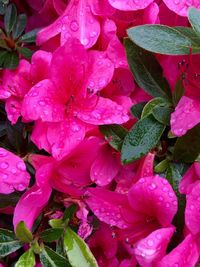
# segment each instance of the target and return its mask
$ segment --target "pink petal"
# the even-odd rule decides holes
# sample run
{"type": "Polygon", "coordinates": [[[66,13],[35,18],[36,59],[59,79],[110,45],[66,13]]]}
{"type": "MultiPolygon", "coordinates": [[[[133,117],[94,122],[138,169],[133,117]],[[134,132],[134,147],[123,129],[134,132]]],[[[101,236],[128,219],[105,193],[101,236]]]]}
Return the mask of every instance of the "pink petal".
{"type": "Polygon", "coordinates": [[[60,95],[59,94],[58,90],[55,86],[51,81],[46,79],[38,83],[34,86],[33,86],[29,92],[24,98],[22,109],[22,114],[24,119],[29,120],[36,120],[40,119],[43,121],[51,121],[55,122],[60,121],[64,119],[64,109],[65,111],[64,101],[62,104],[62,99],[60,95]]]}
{"type": "Polygon", "coordinates": [[[22,101],[18,98],[14,97],[10,97],[6,102],[5,107],[7,114],[8,119],[10,120],[12,124],[15,124],[20,116],[21,116],[21,111],[22,101]]]}
{"type": "MultiPolygon", "coordinates": [[[[79,119],[80,119],[85,122],[88,123],[96,125],[111,124],[121,124],[127,122],[129,118],[127,114],[127,113],[122,106],[107,98],[100,97],[96,99],[96,103],[93,108],[94,109],[86,110],[80,110],[77,115],[79,119]]],[[[86,107],[88,106],[85,102],[84,106],[86,107]]]]}
{"type": "Polygon", "coordinates": [[[136,173],[134,177],[134,180],[135,182],[139,180],[140,178],[153,176],[154,174],[154,162],[155,154],[153,153],[148,153],[147,155],[140,160],[139,166],[136,173]]]}
{"type": "Polygon", "coordinates": [[[14,190],[21,191],[25,190],[28,187],[30,179],[30,175],[29,174],[26,170],[26,166],[23,160],[17,156],[1,147],[0,149],[0,193],[7,194],[14,192],[14,190]]]}
{"type": "Polygon", "coordinates": [[[200,180],[200,163],[198,162],[194,162],[187,171],[182,178],[179,185],[179,190],[181,194],[188,194],[192,190],[193,186],[194,185],[196,181],[200,180]]]}
{"type": "Polygon", "coordinates": [[[16,206],[14,213],[13,223],[15,228],[20,221],[24,221],[27,227],[31,230],[34,222],[42,211],[43,209],[46,205],[50,197],[51,193],[51,188],[47,185],[41,188],[36,185],[35,185],[30,189],[21,197],[16,206]]]}
{"type": "Polygon", "coordinates": [[[127,197],[121,194],[103,189],[97,188],[89,188],[87,194],[86,202],[92,211],[99,219],[101,221],[113,226],[116,226],[122,229],[129,227],[130,225],[123,217],[121,213],[122,210],[129,210],[130,207],[127,200],[127,197]]]}
{"type": "Polygon", "coordinates": [[[115,9],[109,4],[107,0],[91,0],[91,8],[92,12],[94,15],[103,16],[111,16],[115,11],[115,9]]]}
{"type": "Polygon", "coordinates": [[[194,0],[190,1],[186,0],[177,1],[173,0],[163,0],[163,1],[167,6],[170,9],[176,13],[181,16],[187,16],[188,14],[188,8],[191,6],[198,8],[200,8],[200,5],[199,0],[194,0]]]}
{"type": "Polygon", "coordinates": [[[183,96],[179,102],[175,110],[176,111],[172,113],[171,118],[171,130],[173,134],[177,136],[181,136],[185,134],[185,133],[196,125],[200,122],[200,100],[198,99],[194,99],[184,96],[183,96]]]}
{"type": "Polygon", "coordinates": [[[155,231],[148,235],[146,238],[142,239],[138,242],[136,244],[134,248],[134,252],[137,260],[140,265],[140,266],[147,267],[152,267],[155,262],[159,260],[166,254],[166,250],[170,240],[176,228],[172,227],[168,227],[170,228],[162,228],[155,231]]]}
{"type": "Polygon", "coordinates": [[[198,253],[197,246],[192,236],[193,235],[188,235],[183,241],[182,243],[181,243],[167,255],[158,263],[157,262],[157,267],[173,267],[171,266],[178,267],[194,267],[197,261],[199,256],[198,253]]]}
{"type": "Polygon", "coordinates": [[[70,38],[75,38],[79,39],[82,44],[87,48],[92,47],[96,42],[100,32],[100,27],[99,23],[91,11],[90,0],[81,0],[77,2],[76,0],[71,0],[66,9],[62,15],[52,24],[45,28],[40,31],[37,36],[37,42],[39,45],[45,42],[59,33],[61,33],[61,46],[70,38]]]}
{"type": "Polygon", "coordinates": [[[153,2],[153,0],[145,0],[141,1],[129,0],[108,0],[111,5],[112,6],[117,9],[126,11],[135,10],[143,9],[149,5],[149,4],[153,2]]]}
{"type": "Polygon", "coordinates": [[[191,191],[186,197],[186,202],[185,217],[185,221],[186,225],[192,234],[198,234],[200,231],[200,226],[199,222],[200,218],[200,211],[199,207],[200,203],[200,181],[197,181],[194,185],[192,190],[191,191]]]}
{"type": "Polygon", "coordinates": [[[164,227],[168,226],[171,222],[173,218],[177,211],[177,199],[175,194],[173,190],[167,180],[156,175],[156,176],[141,178],[137,183],[133,185],[128,194],[129,202],[133,209],[137,211],[145,214],[158,220],[160,224],[164,227]]]}
{"type": "Polygon", "coordinates": [[[105,146],[102,146],[99,152],[97,157],[92,165],[90,173],[91,179],[95,183],[100,186],[104,186],[110,183],[112,180],[117,174],[120,168],[120,163],[119,159],[114,151],[107,145],[103,145],[105,146]]]}

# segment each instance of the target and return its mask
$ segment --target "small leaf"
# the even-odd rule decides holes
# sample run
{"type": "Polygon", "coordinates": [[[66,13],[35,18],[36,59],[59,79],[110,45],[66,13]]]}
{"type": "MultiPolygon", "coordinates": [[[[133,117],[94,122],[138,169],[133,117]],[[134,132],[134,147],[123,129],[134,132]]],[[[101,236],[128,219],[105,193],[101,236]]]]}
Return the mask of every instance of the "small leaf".
{"type": "Polygon", "coordinates": [[[198,9],[191,7],[189,9],[188,17],[191,24],[193,28],[196,32],[196,33],[200,35],[200,11],[198,9]]]}
{"type": "Polygon", "coordinates": [[[19,37],[23,32],[25,29],[27,21],[27,17],[26,14],[20,14],[17,19],[17,21],[15,25],[14,24],[13,33],[13,38],[15,39],[19,37]]]}
{"type": "Polygon", "coordinates": [[[63,216],[62,220],[65,222],[67,220],[71,220],[74,215],[75,211],[76,213],[77,207],[75,204],[73,204],[68,207],[66,209],[63,216]]]}
{"type": "Polygon", "coordinates": [[[17,240],[15,236],[14,232],[4,229],[0,229],[0,257],[4,257],[19,249],[21,246],[22,248],[22,243],[17,240]]]}
{"type": "Polygon", "coordinates": [[[142,111],[144,107],[147,103],[148,102],[140,102],[140,103],[133,105],[130,110],[132,114],[135,118],[140,119],[141,117],[142,111]]]}
{"type": "Polygon", "coordinates": [[[160,163],[155,166],[154,171],[157,173],[163,173],[167,168],[169,164],[169,161],[166,159],[164,159],[164,160],[160,162],[160,163]]]}
{"type": "Polygon", "coordinates": [[[15,5],[13,4],[11,4],[7,7],[4,18],[4,23],[5,29],[8,35],[11,32],[16,22],[17,16],[17,10],[15,5]]]}
{"type": "Polygon", "coordinates": [[[4,15],[6,11],[7,5],[9,1],[0,1],[0,15],[4,15]]]}
{"type": "Polygon", "coordinates": [[[149,94],[154,97],[172,98],[171,97],[171,93],[170,88],[166,80],[163,75],[163,71],[161,67],[156,59],[152,53],[150,53],[139,47],[130,40],[129,39],[125,39],[125,47],[129,65],[131,70],[138,85],[142,88],[149,94]]]}
{"type": "Polygon", "coordinates": [[[19,62],[19,57],[17,53],[15,52],[7,52],[4,62],[3,67],[9,69],[14,69],[18,66],[19,62]]]}
{"type": "Polygon", "coordinates": [[[138,26],[128,29],[128,35],[131,40],[139,46],[149,51],[156,53],[172,55],[179,55],[190,54],[190,49],[195,54],[200,52],[200,47],[198,38],[195,42],[193,36],[190,38],[188,34],[184,34],[184,30],[178,28],[174,28],[163,25],[141,25],[143,26],[138,26]]]}
{"type": "Polygon", "coordinates": [[[173,111],[173,109],[168,107],[164,107],[156,106],[152,111],[152,113],[156,120],[165,125],[170,125],[170,118],[171,114],[173,111]]]}
{"type": "Polygon", "coordinates": [[[15,265],[15,267],[34,267],[35,265],[35,256],[32,250],[33,249],[29,249],[29,250],[25,252],[25,253],[21,255],[19,259],[15,265]]]}
{"type": "Polygon", "coordinates": [[[22,222],[19,222],[16,228],[16,237],[21,241],[25,243],[28,243],[32,241],[33,240],[33,236],[29,229],[26,226],[24,222],[25,221],[20,221],[22,222]]]}
{"type": "Polygon", "coordinates": [[[165,128],[165,126],[159,122],[151,115],[149,115],[149,116],[142,119],[137,122],[126,136],[124,140],[123,147],[122,145],[121,158],[123,163],[129,163],[136,160],[140,158],[146,154],[153,148],[154,148],[160,139],[161,136],[165,128]]]}
{"type": "Polygon", "coordinates": [[[68,261],[68,260],[51,249],[49,247],[45,246],[44,246],[40,255],[40,259],[43,266],[44,267],[69,267],[71,266],[68,261]]]}
{"type": "Polygon", "coordinates": [[[96,260],[90,250],[86,243],[73,231],[69,228],[67,228],[64,239],[64,244],[65,248],[68,258],[69,261],[72,266],[75,267],[81,266],[82,267],[98,267],[96,260]]]}
{"type": "Polygon", "coordinates": [[[152,115],[153,109],[157,106],[163,106],[168,104],[165,99],[158,97],[156,98],[155,98],[151,100],[145,105],[141,115],[141,119],[142,118],[149,116],[151,113],[152,115]]]}
{"type": "Polygon", "coordinates": [[[53,228],[63,228],[64,226],[63,220],[61,219],[53,219],[49,220],[49,225],[53,228]]]}
{"type": "Polygon", "coordinates": [[[21,194],[17,192],[13,192],[15,193],[12,193],[8,195],[4,194],[0,194],[0,208],[4,208],[10,206],[15,206],[18,201],[19,201],[21,194]]]}
{"type": "Polygon", "coordinates": [[[34,52],[34,51],[31,50],[25,47],[17,47],[18,52],[24,56],[25,58],[30,59],[32,56],[34,52]]]}
{"type": "Polygon", "coordinates": [[[0,68],[3,68],[4,63],[6,59],[7,53],[9,53],[5,50],[0,50],[0,68]]]}
{"type": "Polygon", "coordinates": [[[178,161],[182,161],[188,163],[193,163],[200,153],[200,141],[199,143],[200,137],[200,124],[199,124],[197,125],[186,133],[185,135],[177,139],[174,149],[174,159],[178,161]]]}
{"type": "Polygon", "coordinates": [[[183,81],[182,79],[178,79],[176,83],[174,92],[173,93],[172,98],[174,106],[176,106],[181,98],[184,94],[185,90],[184,88],[183,81]]]}
{"type": "Polygon", "coordinates": [[[24,34],[19,40],[19,42],[30,43],[34,43],[36,40],[36,36],[37,32],[41,29],[35,29],[31,31],[24,34]]]}
{"type": "Polygon", "coordinates": [[[59,239],[62,235],[64,233],[64,229],[60,228],[54,228],[52,229],[48,229],[44,231],[40,234],[40,238],[45,242],[52,242],[59,239]]]}
{"type": "Polygon", "coordinates": [[[121,149],[122,144],[125,137],[127,133],[127,130],[124,128],[122,126],[113,124],[114,125],[105,125],[99,126],[99,128],[101,132],[106,138],[106,139],[113,148],[120,151],[121,149]]]}

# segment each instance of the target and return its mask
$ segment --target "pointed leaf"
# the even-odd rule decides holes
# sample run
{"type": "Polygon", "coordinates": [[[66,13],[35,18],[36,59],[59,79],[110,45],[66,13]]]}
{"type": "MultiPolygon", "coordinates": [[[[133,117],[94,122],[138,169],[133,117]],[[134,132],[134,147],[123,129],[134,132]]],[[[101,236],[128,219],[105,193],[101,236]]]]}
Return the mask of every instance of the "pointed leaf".
{"type": "Polygon", "coordinates": [[[7,7],[4,18],[4,23],[5,29],[8,35],[11,32],[16,22],[17,16],[17,10],[15,5],[13,4],[11,4],[7,7]]]}
{"type": "Polygon", "coordinates": [[[25,58],[30,59],[32,56],[34,52],[34,51],[31,50],[25,47],[17,47],[18,52],[24,56],[25,58]]]}
{"type": "Polygon", "coordinates": [[[66,209],[64,213],[62,221],[63,219],[64,223],[66,220],[71,220],[74,215],[75,211],[76,213],[77,207],[75,204],[73,204],[68,207],[66,209]]]}
{"type": "Polygon", "coordinates": [[[15,236],[14,232],[4,229],[0,229],[0,257],[4,257],[19,249],[21,246],[22,248],[22,243],[17,240],[15,236]]]}
{"type": "Polygon", "coordinates": [[[148,102],[142,102],[137,104],[136,104],[131,107],[131,110],[130,110],[132,114],[135,118],[140,119],[141,117],[142,112],[144,107],[147,103],[148,102]]]}
{"type": "Polygon", "coordinates": [[[40,238],[45,242],[52,242],[59,239],[62,235],[64,233],[64,229],[62,228],[55,228],[51,229],[48,229],[44,231],[40,234],[40,238]]]}
{"type": "Polygon", "coordinates": [[[175,89],[173,93],[173,96],[172,97],[174,106],[176,106],[181,98],[184,94],[185,91],[183,83],[183,80],[179,79],[178,79],[177,83],[176,81],[175,89]]]}
{"type": "Polygon", "coordinates": [[[17,21],[13,29],[13,38],[15,39],[19,37],[23,32],[25,29],[27,21],[27,17],[26,14],[20,14],[17,19],[17,21]]]}
{"type": "Polygon", "coordinates": [[[129,163],[136,160],[140,158],[146,154],[153,148],[154,148],[160,139],[161,136],[165,128],[165,126],[159,122],[151,115],[149,115],[149,116],[142,119],[137,122],[126,136],[124,140],[123,147],[122,145],[121,158],[123,163],[129,163]]]}
{"type": "Polygon", "coordinates": [[[146,51],[135,44],[129,39],[125,39],[125,46],[129,65],[132,72],[138,85],[142,88],[149,94],[155,97],[171,98],[171,95],[170,88],[166,80],[163,75],[163,72],[161,67],[156,59],[153,54],[146,51]]]}
{"type": "Polygon", "coordinates": [[[191,7],[189,9],[188,17],[191,24],[193,28],[196,32],[196,33],[200,35],[200,11],[198,9],[191,7]]]}
{"type": "Polygon", "coordinates": [[[170,118],[171,114],[173,111],[173,109],[169,107],[164,107],[156,106],[152,111],[152,113],[155,119],[161,123],[165,124],[163,125],[168,125],[169,127],[170,123],[170,118]]]}
{"type": "Polygon", "coordinates": [[[37,32],[41,29],[35,29],[31,31],[24,34],[19,40],[19,42],[32,43],[36,41],[36,36],[37,32]]]}
{"type": "Polygon", "coordinates": [[[28,229],[23,221],[22,221],[18,223],[16,227],[16,235],[19,240],[25,243],[28,243],[32,241],[33,240],[33,236],[29,229],[28,229]]]}
{"type": "Polygon", "coordinates": [[[83,267],[98,267],[96,260],[90,250],[86,243],[73,231],[69,228],[67,228],[66,233],[64,238],[64,242],[65,248],[70,264],[74,267],[82,266],[83,267]]]}
{"type": "Polygon", "coordinates": [[[6,10],[8,2],[10,1],[6,1],[7,3],[4,3],[5,1],[0,1],[0,15],[4,15],[6,11],[6,10]]]}
{"type": "Polygon", "coordinates": [[[15,265],[15,267],[34,267],[35,265],[35,256],[32,250],[33,249],[30,249],[23,254],[21,256],[15,265]]]}
{"type": "Polygon", "coordinates": [[[142,118],[149,116],[151,113],[152,115],[153,109],[157,106],[163,106],[167,105],[168,101],[167,103],[166,100],[162,98],[158,97],[156,98],[155,98],[149,101],[144,107],[142,112],[141,117],[142,118]]]}
{"type": "Polygon", "coordinates": [[[17,53],[15,52],[7,52],[4,62],[3,67],[9,69],[14,69],[18,66],[19,62],[19,57],[17,53]]]}

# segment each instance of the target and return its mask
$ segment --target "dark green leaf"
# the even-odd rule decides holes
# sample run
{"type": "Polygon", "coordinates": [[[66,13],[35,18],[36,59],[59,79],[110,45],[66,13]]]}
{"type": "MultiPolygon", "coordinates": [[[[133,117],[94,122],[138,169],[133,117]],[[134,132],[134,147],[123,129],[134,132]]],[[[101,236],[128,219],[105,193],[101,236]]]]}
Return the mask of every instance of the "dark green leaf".
{"type": "Polygon", "coordinates": [[[0,68],[2,68],[4,64],[4,62],[6,59],[7,53],[9,53],[5,50],[0,50],[0,68]]]}
{"type": "Polygon", "coordinates": [[[15,39],[19,37],[23,32],[25,29],[27,21],[27,17],[26,14],[20,14],[17,19],[17,21],[15,25],[14,24],[13,33],[13,38],[15,39]]]}
{"type": "Polygon", "coordinates": [[[165,126],[159,122],[151,115],[142,119],[137,122],[126,136],[123,143],[121,157],[123,163],[129,163],[140,158],[146,154],[153,148],[154,148],[160,139],[161,136],[165,128],[165,126]]]}
{"type": "Polygon", "coordinates": [[[40,234],[40,237],[43,241],[48,242],[52,242],[59,239],[62,235],[64,233],[64,229],[60,228],[54,228],[52,229],[48,229],[44,231],[40,234]]]}
{"type": "Polygon", "coordinates": [[[154,171],[157,173],[163,173],[167,168],[169,164],[169,161],[166,159],[160,162],[160,163],[155,166],[154,171]]]}
{"type": "Polygon", "coordinates": [[[142,88],[149,94],[155,97],[171,98],[171,93],[170,88],[165,78],[164,78],[162,69],[158,62],[152,53],[148,52],[143,49],[139,47],[130,40],[129,39],[125,39],[125,47],[129,65],[132,72],[138,85],[142,88]]]}
{"type": "Polygon", "coordinates": [[[90,250],[86,243],[73,231],[69,228],[67,228],[66,233],[64,239],[64,243],[66,251],[70,264],[75,267],[81,266],[84,267],[98,267],[96,260],[90,250]]]}
{"type": "Polygon", "coordinates": [[[143,109],[147,102],[141,102],[132,106],[130,112],[131,110],[132,115],[138,119],[142,118],[141,117],[141,116],[143,109]]]}
{"type": "Polygon", "coordinates": [[[18,223],[16,229],[16,236],[21,242],[28,243],[32,241],[33,240],[33,236],[29,229],[28,229],[23,221],[22,221],[18,223]]]}
{"type": "Polygon", "coordinates": [[[162,98],[158,97],[156,98],[155,98],[149,101],[145,106],[142,112],[141,117],[142,118],[149,116],[151,113],[152,115],[153,109],[157,106],[164,106],[168,105],[168,101],[167,103],[166,100],[162,98]]]}
{"type": "Polygon", "coordinates": [[[35,256],[32,250],[33,249],[30,249],[23,254],[21,256],[15,265],[15,267],[34,267],[35,265],[35,256]]]}
{"type": "Polygon", "coordinates": [[[4,257],[19,249],[22,245],[22,243],[18,242],[20,241],[16,239],[14,232],[4,229],[0,229],[0,257],[4,257]]]}
{"type": "Polygon", "coordinates": [[[4,15],[6,11],[7,5],[9,1],[0,1],[0,15],[4,15]]]}
{"type": "Polygon", "coordinates": [[[152,113],[156,120],[165,125],[170,125],[170,118],[171,114],[173,111],[173,109],[168,107],[164,107],[156,106],[152,111],[152,113]]]}
{"type": "Polygon", "coordinates": [[[66,209],[63,216],[63,221],[70,220],[71,220],[74,215],[75,211],[76,213],[77,207],[75,204],[73,204],[68,207],[66,209]]]}
{"type": "Polygon", "coordinates": [[[106,138],[106,139],[113,148],[120,151],[121,149],[122,144],[125,137],[127,133],[127,130],[124,128],[122,126],[113,124],[114,125],[105,125],[99,126],[99,128],[101,132],[106,138]]]}
{"type": "Polygon", "coordinates": [[[3,51],[7,51],[8,48],[6,43],[5,40],[1,39],[0,40],[0,48],[3,48],[7,50],[1,50],[3,51]]]}
{"type": "Polygon", "coordinates": [[[36,40],[36,36],[37,32],[41,29],[35,29],[31,31],[24,34],[19,40],[20,42],[31,43],[35,42],[36,40]]]}
{"type": "Polygon", "coordinates": [[[188,12],[189,16],[188,17],[191,24],[193,28],[196,32],[196,33],[200,35],[200,11],[198,9],[191,7],[189,9],[189,14],[188,12]]]}
{"type": "Polygon", "coordinates": [[[13,4],[11,4],[7,7],[4,18],[4,23],[5,29],[8,35],[11,32],[16,22],[17,16],[17,10],[15,5],[13,4]]]}
{"type": "Polygon", "coordinates": [[[68,261],[68,260],[51,249],[49,247],[45,246],[44,246],[40,255],[40,259],[43,266],[44,267],[69,267],[71,266],[68,261]]]}
{"type": "Polygon", "coordinates": [[[177,26],[173,28],[183,35],[192,41],[193,45],[198,46],[200,46],[200,38],[192,28],[188,27],[177,26]]]}
{"type": "Polygon", "coordinates": [[[200,124],[199,124],[190,130],[183,136],[177,139],[174,149],[174,159],[178,161],[180,161],[178,160],[188,163],[193,163],[200,153],[200,124]]]}
{"type": "Polygon", "coordinates": [[[21,194],[17,192],[15,192],[8,195],[6,194],[0,194],[0,208],[4,208],[10,206],[15,206],[18,201],[20,198],[21,194]]]}
{"type": "Polygon", "coordinates": [[[34,52],[34,51],[31,50],[25,47],[17,47],[18,52],[24,56],[25,58],[30,59],[32,56],[34,52]]]}
{"type": "Polygon", "coordinates": [[[3,67],[9,69],[14,69],[18,66],[19,62],[19,57],[17,53],[15,52],[7,52],[4,62],[3,67]]]}
{"type": "Polygon", "coordinates": [[[176,106],[183,95],[185,90],[184,89],[183,80],[179,79],[178,80],[176,83],[175,90],[174,89],[173,95],[172,97],[174,106],[176,106]]]}
{"type": "Polygon", "coordinates": [[[194,41],[193,36],[190,38],[183,30],[162,25],[144,25],[142,26],[138,26],[128,29],[128,35],[132,41],[133,41],[139,46],[149,51],[162,54],[174,55],[178,55],[189,54],[191,49],[194,54],[200,53],[200,47],[199,42],[194,41]]]}

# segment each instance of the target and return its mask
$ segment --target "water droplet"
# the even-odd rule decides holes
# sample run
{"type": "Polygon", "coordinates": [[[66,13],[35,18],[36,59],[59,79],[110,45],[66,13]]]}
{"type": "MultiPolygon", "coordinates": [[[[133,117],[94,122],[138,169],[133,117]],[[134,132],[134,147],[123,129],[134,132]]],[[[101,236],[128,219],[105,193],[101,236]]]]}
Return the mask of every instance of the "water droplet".
{"type": "Polygon", "coordinates": [[[4,157],[8,155],[8,152],[2,149],[0,149],[0,157],[4,157]]]}
{"type": "Polygon", "coordinates": [[[92,31],[90,34],[90,37],[94,37],[98,34],[97,33],[96,31],[92,31]]]}
{"type": "Polygon", "coordinates": [[[45,106],[46,105],[45,101],[40,100],[39,103],[40,106],[45,106]]]}
{"type": "Polygon", "coordinates": [[[98,83],[98,84],[100,87],[104,87],[106,84],[106,80],[104,79],[100,79],[98,83]]]}
{"type": "Polygon", "coordinates": [[[165,186],[166,187],[163,187],[162,191],[164,192],[168,192],[169,190],[169,188],[165,186]]]}
{"type": "Polygon", "coordinates": [[[170,204],[168,203],[166,203],[166,207],[169,208],[170,206],[170,204]]]}
{"type": "Polygon", "coordinates": [[[81,43],[86,46],[87,44],[88,46],[89,40],[86,38],[85,38],[81,40],[81,43]]]}
{"type": "Polygon", "coordinates": [[[16,186],[17,190],[22,191],[25,189],[25,186],[21,184],[20,184],[16,186]]]}
{"type": "Polygon", "coordinates": [[[151,190],[155,190],[157,187],[155,183],[151,183],[151,186],[150,184],[148,188],[151,190]]]}
{"type": "Polygon", "coordinates": [[[8,178],[8,175],[7,174],[3,174],[2,177],[4,180],[8,178]]]}
{"type": "Polygon", "coordinates": [[[2,162],[0,165],[0,168],[3,169],[7,169],[9,166],[10,165],[6,162],[2,162]]]}
{"type": "Polygon", "coordinates": [[[177,6],[180,2],[180,0],[174,0],[174,2],[177,6]]]}
{"type": "Polygon", "coordinates": [[[79,29],[79,25],[77,21],[75,21],[75,20],[71,22],[70,26],[71,30],[75,32],[79,29]]]}
{"type": "Polygon", "coordinates": [[[165,179],[163,179],[162,182],[164,185],[168,184],[168,181],[165,179]]]}
{"type": "Polygon", "coordinates": [[[142,177],[139,181],[139,183],[143,184],[145,181],[144,177],[143,179],[142,177]]]}
{"type": "Polygon", "coordinates": [[[195,206],[194,208],[194,205],[191,205],[190,208],[192,210],[194,210],[195,206]]]}
{"type": "Polygon", "coordinates": [[[170,192],[168,193],[169,197],[173,197],[174,195],[174,193],[172,192],[170,192]]]}
{"type": "Polygon", "coordinates": [[[26,169],[26,167],[24,163],[20,161],[17,163],[17,168],[22,171],[25,171],[26,169]]]}
{"type": "Polygon", "coordinates": [[[149,239],[147,242],[147,243],[150,247],[153,246],[154,242],[152,239],[149,239]]]}

